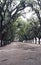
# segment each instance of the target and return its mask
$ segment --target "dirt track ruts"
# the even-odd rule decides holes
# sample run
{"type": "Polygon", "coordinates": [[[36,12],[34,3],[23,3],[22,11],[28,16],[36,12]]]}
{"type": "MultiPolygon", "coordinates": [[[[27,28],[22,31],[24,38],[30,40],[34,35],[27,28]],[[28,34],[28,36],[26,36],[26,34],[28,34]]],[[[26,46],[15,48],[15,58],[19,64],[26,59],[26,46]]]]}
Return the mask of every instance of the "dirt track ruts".
{"type": "Polygon", "coordinates": [[[41,45],[37,44],[33,44],[25,43],[18,42],[14,42],[6,46],[2,47],[0,47],[0,65],[41,65],[41,45]]]}

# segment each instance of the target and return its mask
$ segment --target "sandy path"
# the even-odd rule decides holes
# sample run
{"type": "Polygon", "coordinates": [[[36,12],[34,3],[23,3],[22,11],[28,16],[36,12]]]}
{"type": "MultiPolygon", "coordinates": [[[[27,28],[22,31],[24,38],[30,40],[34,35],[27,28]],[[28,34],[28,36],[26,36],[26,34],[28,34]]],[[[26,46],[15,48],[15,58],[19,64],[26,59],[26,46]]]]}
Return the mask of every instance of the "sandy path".
{"type": "Polygon", "coordinates": [[[0,48],[0,65],[41,65],[41,45],[32,44],[24,43],[16,42],[18,43],[14,42],[4,47],[0,48]]]}

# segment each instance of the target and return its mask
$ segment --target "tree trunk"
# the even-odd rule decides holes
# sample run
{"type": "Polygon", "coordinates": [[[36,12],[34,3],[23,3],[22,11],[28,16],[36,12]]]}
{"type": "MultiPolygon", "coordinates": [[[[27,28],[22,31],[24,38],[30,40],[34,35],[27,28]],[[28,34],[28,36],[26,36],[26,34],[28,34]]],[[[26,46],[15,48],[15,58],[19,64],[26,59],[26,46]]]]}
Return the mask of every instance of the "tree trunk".
{"type": "Polygon", "coordinates": [[[37,40],[35,36],[35,44],[37,44],[37,40]]]}
{"type": "Polygon", "coordinates": [[[39,39],[39,45],[40,43],[40,37],[39,39]]]}
{"type": "Polygon", "coordinates": [[[1,47],[2,45],[2,38],[1,40],[1,47]]]}
{"type": "Polygon", "coordinates": [[[1,13],[0,12],[1,18],[1,47],[2,45],[2,27],[3,17],[1,13]]]}
{"type": "Polygon", "coordinates": [[[38,43],[37,42],[36,36],[34,39],[34,44],[38,43]]]}
{"type": "Polygon", "coordinates": [[[0,31],[0,46],[2,46],[2,33],[0,31]]]}

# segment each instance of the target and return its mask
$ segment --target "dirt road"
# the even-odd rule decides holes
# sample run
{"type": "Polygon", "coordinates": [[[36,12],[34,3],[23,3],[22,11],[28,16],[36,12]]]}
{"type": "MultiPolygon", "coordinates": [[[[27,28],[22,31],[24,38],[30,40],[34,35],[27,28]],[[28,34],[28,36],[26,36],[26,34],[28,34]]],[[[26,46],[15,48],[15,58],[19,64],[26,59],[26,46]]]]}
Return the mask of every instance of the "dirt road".
{"type": "Polygon", "coordinates": [[[0,48],[0,65],[41,65],[41,45],[34,44],[24,43],[18,42],[14,42],[4,47],[0,48]]]}

